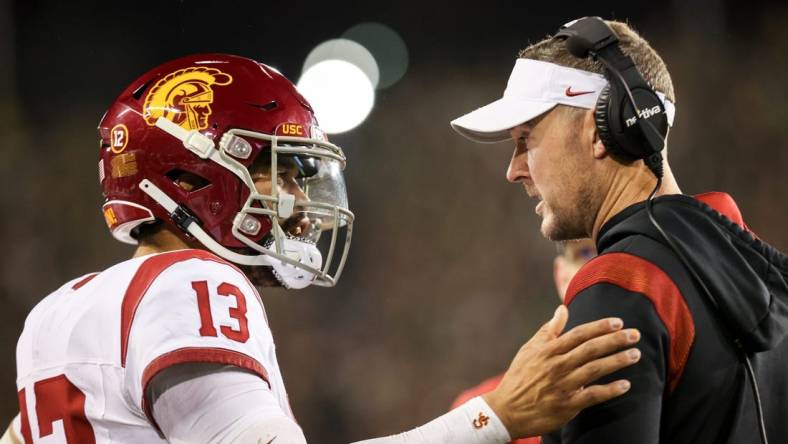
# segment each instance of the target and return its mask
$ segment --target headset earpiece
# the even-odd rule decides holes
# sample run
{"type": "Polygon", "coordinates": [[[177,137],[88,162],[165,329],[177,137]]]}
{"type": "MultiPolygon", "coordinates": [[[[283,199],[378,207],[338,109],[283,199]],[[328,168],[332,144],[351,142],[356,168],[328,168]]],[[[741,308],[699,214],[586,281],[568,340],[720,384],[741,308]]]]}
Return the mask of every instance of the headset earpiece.
{"type": "Polygon", "coordinates": [[[606,85],[602,90],[597,100],[596,106],[594,111],[595,121],[599,138],[607,150],[614,156],[620,153],[621,150],[610,133],[610,129],[608,124],[608,120],[610,92],[610,85],[606,85]]]}
{"type": "MultiPolygon", "coordinates": [[[[645,159],[652,155],[661,151],[664,144],[664,136],[667,132],[667,118],[664,111],[664,106],[654,91],[645,85],[633,86],[628,92],[624,85],[611,81],[605,88],[598,99],[595,114],[600,137],[608,150],[615,156],[624,161],[633,161],[639,159],[645,159]],[[647,118],[637,118],[635,109],[629,96],[630,92],[641,111],[641,115],[647,118]]],[[[625,73],[631,76],[631,71],[625,73]]]]}

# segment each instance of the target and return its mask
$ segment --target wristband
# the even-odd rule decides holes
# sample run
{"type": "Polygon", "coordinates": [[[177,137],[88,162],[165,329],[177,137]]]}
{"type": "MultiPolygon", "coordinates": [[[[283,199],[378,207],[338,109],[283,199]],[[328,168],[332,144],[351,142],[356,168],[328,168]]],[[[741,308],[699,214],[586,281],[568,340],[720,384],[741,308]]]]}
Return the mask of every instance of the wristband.
{"type": "Polygon", "coordinates": [[[422,426],[401,434],[358,442],[365,444],[505,444],[511,441],[511,437],[503,424],[486,402],[480,397],[475,397],[453,410],[422,426]]]}

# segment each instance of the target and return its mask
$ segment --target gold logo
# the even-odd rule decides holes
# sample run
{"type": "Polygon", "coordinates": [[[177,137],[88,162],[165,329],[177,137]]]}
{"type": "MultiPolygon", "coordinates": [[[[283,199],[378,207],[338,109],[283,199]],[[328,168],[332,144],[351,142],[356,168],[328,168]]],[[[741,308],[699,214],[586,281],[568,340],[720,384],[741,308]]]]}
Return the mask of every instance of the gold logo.
{"type": "Polygon", "coordinates": [[[115,179],[134,175],[138,173],[138,168],[135,153],[124,153],[113,157],[110,163],[111,169],[111,177],[115,179]]]}
{"type": "Polygon", "coordinates": [[[283,135],[290,136],[297,136],[304,137],[304,130],[302,125],[294,123],[284,123],[281,127],[281,131],[283,135]]]}
{"type": "Polygon", "coordinates": [[[148,125],[154,126],[158,118],[162,117],[175,123],[188,130],[201,130],[208,127],[208,118],[212,112],[210,107],[214,99],[212,86],[217,85],[222,86],[230,84],[233,80],[231,76],[214,68],[204,67],[188,67],[174,72],[164,77],[155,84],[147,95],[143,107],[143,115],[148,125]]]}
{"type": "Polygon", "coordinates": [[[118,222],[117,218],[112,208],[110,207],[106,207],[103,212],[104,214],[105,220],[109,228],[113,228],[118,222]]]}

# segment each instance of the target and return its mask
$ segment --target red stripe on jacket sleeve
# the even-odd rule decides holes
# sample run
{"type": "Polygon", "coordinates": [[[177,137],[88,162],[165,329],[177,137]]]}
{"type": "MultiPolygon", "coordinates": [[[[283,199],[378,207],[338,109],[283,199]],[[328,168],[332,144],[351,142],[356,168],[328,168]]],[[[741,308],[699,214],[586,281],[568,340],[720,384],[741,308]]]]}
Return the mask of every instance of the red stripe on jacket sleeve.
{"type": "Polygon", "coordinates": [[[140,266],[131,281],[124,296],[121,308],[121,365],[125,368],[129,337],[133,319],[137,309],[148,290],[157,277],[166,269],[177,263],[191,259],[209,260],[230,265],[210,252],[195,249],[178,251],[156,255],[144,261],[140,266]]]}
{"type": "Polygon", "coordinates": [[[146,399],[146,394],[149,383],[155,376],[165,369],[175,365],[187,363],[213,363],[223,365],[230,365],[247,370],[259,376],[271,387],[268,374],[260,362],[245,354],[233,350],[218,348],[186,347],[163,354],[151,361],[144,370],[142,376],[142,409],[149,421],[158,429],[146,399]]]}
{"type": "Polygon", "coordinates": [[[578,293],[595,284],[607,283],[644,296],[653,304],[657,314],[667,329],[670,342],[667,383],[668,391],[672,392],[681,378],[695,335],[694,321],[682,294],[671,278],[661,269],[649,261],[627,253],[610,253],[601,255],[587,263],[577,274],[568,287],[565,303],[568,307],[578,293]]]}

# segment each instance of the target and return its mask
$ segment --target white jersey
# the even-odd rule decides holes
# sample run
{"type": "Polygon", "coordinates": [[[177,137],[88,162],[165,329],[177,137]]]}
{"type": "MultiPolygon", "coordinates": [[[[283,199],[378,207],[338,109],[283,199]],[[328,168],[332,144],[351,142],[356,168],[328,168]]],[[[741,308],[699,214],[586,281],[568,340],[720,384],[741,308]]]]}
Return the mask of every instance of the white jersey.
{"type": "Polygon", "coordinates": [[[149,443],[166,442],[160,435],[145,397],[147,385],[159,372],[176,364],[206,362],[239,367],[259,376],[266,382],[284,412],[293,418],[276,357],[274,344],[260,296],[242,272],[227,262],[204,250],[181,250],[135,258],[118,264],[101,273],[85,276],[68,283],[45,298],[30,312],[17,346],[17,377],[22,435],[25,442],[90,443],[149,443]]]}

